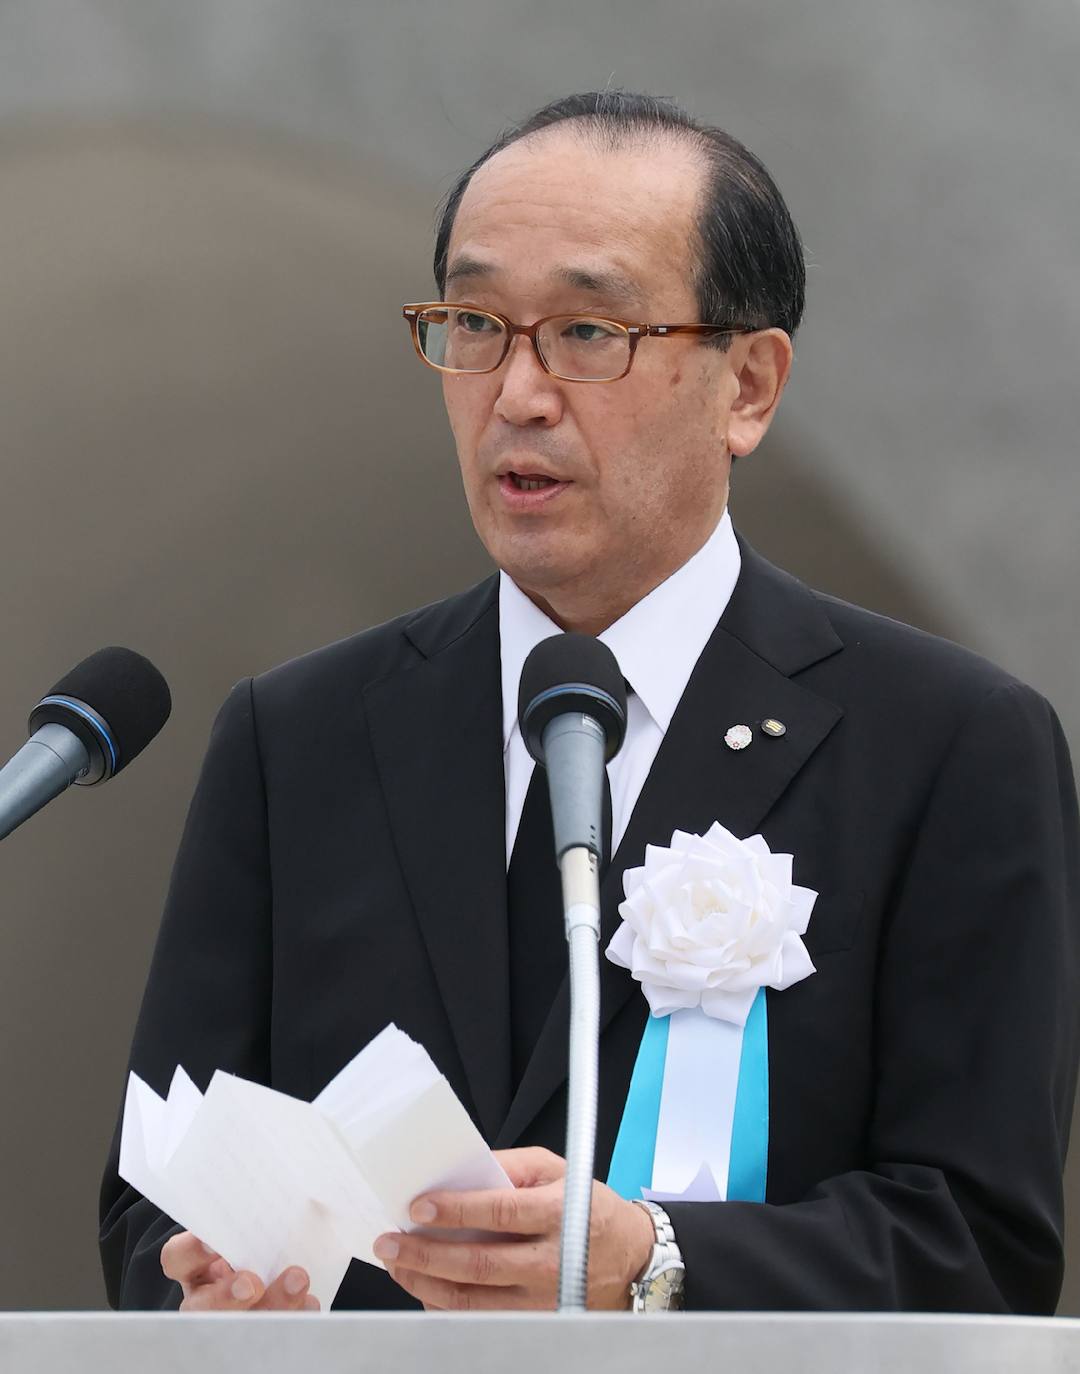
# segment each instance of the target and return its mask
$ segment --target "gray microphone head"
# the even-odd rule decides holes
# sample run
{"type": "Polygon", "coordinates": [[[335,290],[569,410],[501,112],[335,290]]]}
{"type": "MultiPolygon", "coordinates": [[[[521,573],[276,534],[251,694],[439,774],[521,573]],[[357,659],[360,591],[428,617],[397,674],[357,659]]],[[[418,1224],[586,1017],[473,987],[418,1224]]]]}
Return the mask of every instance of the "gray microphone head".
{"type": "Polygon", "coordinates": [[[532,757],[539,763],[544,763],[543,735],[545,727],[557,716],[578,711],[598,721],[605,737],[605,759],[609,762],[623,744],[626,728],[626,684],[615,656],[607,646],[591,636],[571,632],[550,637],[537,644],[525,661],[520,679],[518,711],[522,737],[532,757]]]}

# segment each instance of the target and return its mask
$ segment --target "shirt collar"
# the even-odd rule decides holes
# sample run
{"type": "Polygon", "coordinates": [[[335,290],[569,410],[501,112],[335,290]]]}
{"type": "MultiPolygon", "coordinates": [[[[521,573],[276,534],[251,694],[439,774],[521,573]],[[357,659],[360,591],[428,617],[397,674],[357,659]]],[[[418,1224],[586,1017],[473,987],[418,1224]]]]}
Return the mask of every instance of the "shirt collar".
{"type": "MultiPolygon", "coordinates": [[[[614,652],[622,672],[654,721],[665,734],[697,661],[729,601],[740,572],[741,558],[729,514],[726,510],[715,531],[697,553],[598,637],[614,652]]],[[[561,632],[558,626],[525,595],[505,572],[500,572],[499,611],[504,751],[517,723],[518,692],[521,670],[530,651],[542,640],[561,632]]]]}

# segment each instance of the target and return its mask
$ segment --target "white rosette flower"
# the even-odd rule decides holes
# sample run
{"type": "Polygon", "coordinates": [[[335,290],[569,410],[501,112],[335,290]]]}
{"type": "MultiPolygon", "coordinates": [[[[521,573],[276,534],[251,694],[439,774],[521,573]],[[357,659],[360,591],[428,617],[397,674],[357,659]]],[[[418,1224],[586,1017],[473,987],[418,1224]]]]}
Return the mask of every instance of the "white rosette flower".
{"type": "Polygon", "coordinates": [[[607,948],[607,957],[639,980],[654,1017],[699,1006],[706,1015],[743,1027],[760,987],[784,989],[816,972],[803,941],[817,893],[792,883],[792,855],[773,854],[760,834],[741,841],[717,822],[703,837],[675,830],[669,847],[647,846],[644,866],[624,872],[625,899],[619,908],[623,921],[607,948]]]}

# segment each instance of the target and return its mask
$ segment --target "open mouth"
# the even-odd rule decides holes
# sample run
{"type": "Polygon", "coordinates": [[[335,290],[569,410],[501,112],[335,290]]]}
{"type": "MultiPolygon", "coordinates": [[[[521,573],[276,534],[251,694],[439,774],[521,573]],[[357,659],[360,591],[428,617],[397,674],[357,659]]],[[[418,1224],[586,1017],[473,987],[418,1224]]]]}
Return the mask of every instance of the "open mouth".
{"type": "Polygon", "coordinates": [[[512,472],[508,475],[515,489],[522,491],[536,491],[559,484],[557,480],[549,477],[538,475],[520,474],[512,472]]]}

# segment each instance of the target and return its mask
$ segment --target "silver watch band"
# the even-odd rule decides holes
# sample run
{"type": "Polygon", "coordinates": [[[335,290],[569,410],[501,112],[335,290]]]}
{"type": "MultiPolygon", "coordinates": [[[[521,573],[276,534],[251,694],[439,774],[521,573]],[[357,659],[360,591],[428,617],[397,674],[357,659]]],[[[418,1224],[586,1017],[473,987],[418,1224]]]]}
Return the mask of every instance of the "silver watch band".
{"type": "Polygon", "coordinates": [[[644,1273],[630,1285],[631,1310],[636,1313],[675,1310],[682,1307],[685,1267],[670,1218],[664,1209],[654,1202],[634,1198],[633,1203],[647,1211],[653,1223],[656,1240],[644,1273]]]}

